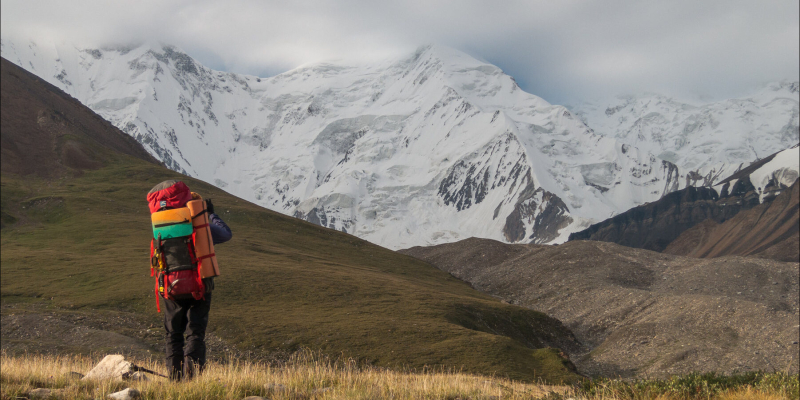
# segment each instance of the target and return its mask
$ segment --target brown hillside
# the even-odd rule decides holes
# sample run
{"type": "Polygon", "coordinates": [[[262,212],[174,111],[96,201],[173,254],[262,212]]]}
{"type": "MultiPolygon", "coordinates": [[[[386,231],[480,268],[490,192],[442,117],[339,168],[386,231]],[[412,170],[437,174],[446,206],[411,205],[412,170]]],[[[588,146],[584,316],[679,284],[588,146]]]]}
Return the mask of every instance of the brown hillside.
{"type": "Polygon", "coordinates": [[[800,238],[800,219],[798,215],[800,208],[800,184],[796,181],[789,190],[785,190],[771,202],[762,204],[749,210],[743,211],[721,224],[708,220],[684,232],[663,251],[668,254],[685,255],[696,257],[717,257],[725,255],[744,255],[758,254],[762,257],[786,261],[800,262],[800,250],[797,243],[800,238]]]}
{"type": "Polygon", "coordinates": [[[583,373],[631,376],[657,376],[694,371],[728,372],[754,370],[798,370],[798,341],[800,317],[798,285],[800,264],[732,256],[709,259],[696,259],[625,247],[613,243],[589,241],[574,241],[558,246],[536,245],[510,245],[490,240],[474,238],[455,243],[429,247],[415,247],[400,252],[420,258],[472,284],[475,288],[510,302],[546,313],[561,320],[590,351],[582,354],[571,354],[573,361],[583,373]]]}
{"type": "Polygon", "coordinates": [[[78,173],[99,168],[115,157],[117,152],[133,156],[154,163],[158,163],[136,141],[88,109],[75,99],[41,79],[3,58],[0,70],[0,102],[2,109],[0,116],[0,139],[2,150],[1,171],[23,175],[36,174],[42,177],[54,177],[69,172],[78,173]]]}

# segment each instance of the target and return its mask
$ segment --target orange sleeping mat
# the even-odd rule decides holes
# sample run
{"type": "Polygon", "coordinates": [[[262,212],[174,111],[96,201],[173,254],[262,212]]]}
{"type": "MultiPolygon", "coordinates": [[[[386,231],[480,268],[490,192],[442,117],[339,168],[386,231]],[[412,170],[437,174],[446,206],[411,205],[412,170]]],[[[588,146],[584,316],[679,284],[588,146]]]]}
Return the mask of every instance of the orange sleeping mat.
{"type": "Polygon", "coordinates": [[[193,224],[190,222],[191,218],[190,210],[186,208],[179,208],[160,211],[151,214],[151,219],[153,230],[153,237],[158,238],[160,234],[162,240],[166,239],[192,235],[193,231],[193,224]]]}
{"type": "Polygon", "coordinates": [[[208,214],[206,210],[206,204],[200,195],[193,192],[192,199],[187,204],[192,216],[192,224],[196,233],[195,242],[195,250],[197,258],[201,261],[201,277],[203,278],[219,276],[219,269],[216,257],[209,224],[208,214]]]}

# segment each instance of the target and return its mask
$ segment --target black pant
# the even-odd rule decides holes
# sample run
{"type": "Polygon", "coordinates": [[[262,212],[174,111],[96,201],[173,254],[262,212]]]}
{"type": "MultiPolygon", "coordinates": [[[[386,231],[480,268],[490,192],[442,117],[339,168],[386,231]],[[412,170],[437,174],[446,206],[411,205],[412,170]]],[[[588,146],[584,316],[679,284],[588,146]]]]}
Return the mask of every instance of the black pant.
{"type": "Polygon", "coordinates": [[[195,368],[202,372],[206,359],[205,333],[208,322],[211,298],[211,293],[205,293],[205,299],[197,300],[192,298],[184,300],[173,300],[163,299],[165,308],[164,319],[164,324],[166,331],[166,366],[172,379],[191,378],[195,368]],[[184,342],[184,333],[186,333],[186,339],[184,342]]]}

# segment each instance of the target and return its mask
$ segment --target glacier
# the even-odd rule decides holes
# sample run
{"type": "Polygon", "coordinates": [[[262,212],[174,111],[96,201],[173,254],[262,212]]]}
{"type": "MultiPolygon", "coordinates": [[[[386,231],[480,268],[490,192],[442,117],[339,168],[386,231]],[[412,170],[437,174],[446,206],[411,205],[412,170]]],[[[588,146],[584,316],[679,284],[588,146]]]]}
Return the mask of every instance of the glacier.
{"type": "Polygon", "coordinates": [[[781,81],[768,84],[746,97],[699,104],[692,100],[681,99],[653,93],[638,95],[623,95],[604,100],[584,101],[568,107],[586,123],[597,131],[625,143],[647,151],[686,169],[709,171],[722,164],[735,165],[746,165],[797,144],[800,139],[799,118],[800,86],[797,81],[781,81]]]}

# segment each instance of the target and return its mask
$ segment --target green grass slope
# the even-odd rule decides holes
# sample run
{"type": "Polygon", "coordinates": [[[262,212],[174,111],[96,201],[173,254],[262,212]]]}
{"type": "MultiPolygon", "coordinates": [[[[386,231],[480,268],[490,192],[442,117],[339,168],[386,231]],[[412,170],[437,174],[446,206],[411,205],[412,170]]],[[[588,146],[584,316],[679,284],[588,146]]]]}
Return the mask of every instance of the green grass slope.
{"type": "MultiPolygon", "coordinates": [[[[192,190],[214,199],[217,211],[233,229],[234,240],[216,247],[222,275],[216,281],[209,326],[210,335],[225,344],[213,348],[231,348],[254,355],[288,353],[306,347],[334,356],[343,355],[380,366],[420,368],[424,366],[454,368],[470,373],[491,374],[528,381],[569,382],[578,378],[556,347],[578,346],[567,329],[547,315],[499,302],[422,261],[373,245],[358,238],[275,213],[147,161],[97,145],[89,156],[91,168],[71,167],[58,176],[2,171],[2,209],[0,290],[3,318],[3,346],[8,352],[18,348],[78,352],[115,350],[112,340],[74,340],[75,329],[65,328],[63,339],[45,343],[41,332],[22,334],[27,324],[20,314],[35,319],[46,314],[62,321],[93,321],[97,331],[114,331],[114,335],[137,338],[152,332],[151,343],[158,342],[160,315],[156,314],[148,260],[151,231],[145,193],[155,184],[170,177],[184,180],[192,190]]],[[[6,66],[3,62],[3,140],[14,134],[5,123],[15,115],[5,107],[21,94],[5,92],[6,66]]]]}

